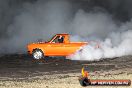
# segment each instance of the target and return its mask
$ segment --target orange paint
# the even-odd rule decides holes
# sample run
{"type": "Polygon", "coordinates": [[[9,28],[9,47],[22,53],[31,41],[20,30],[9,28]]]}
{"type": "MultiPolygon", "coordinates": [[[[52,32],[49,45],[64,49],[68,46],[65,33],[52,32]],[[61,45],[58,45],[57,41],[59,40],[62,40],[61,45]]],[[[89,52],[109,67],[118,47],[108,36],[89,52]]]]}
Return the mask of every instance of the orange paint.
{"type": "Polygon", "coordinates": [[[43,42],[28,44],[27,47],[29,54],[32,54],[33,50],[36,49],[41,49],[43,52],[45,57],[46,56],[67,56],[74,53],[78,50],[83,46],[89,43],[85,42],[70,42],[69,37],[70,37],[69,34],[57,34],[48,42],[43,42]],[[63,40],[63,42],[61,41],[62,42],[57,42],[60,41],[60,40],[63,40]],[[59,40],[60,37],[61,39],[59,40]]]}

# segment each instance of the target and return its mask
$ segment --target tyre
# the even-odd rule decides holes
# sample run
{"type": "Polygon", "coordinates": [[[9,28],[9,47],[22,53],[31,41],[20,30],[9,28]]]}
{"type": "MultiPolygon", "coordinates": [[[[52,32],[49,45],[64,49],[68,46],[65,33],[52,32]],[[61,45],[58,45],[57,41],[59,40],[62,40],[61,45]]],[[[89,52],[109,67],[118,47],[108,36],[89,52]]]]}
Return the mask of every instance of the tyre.
{"type": "Polygon", "coordinates": [[[43,59],[44,58],[44,54],[42,50],[40,49],[35,49],[34,51],[33,49],[32,56],[33,58],[37,60],[43,59]]]}

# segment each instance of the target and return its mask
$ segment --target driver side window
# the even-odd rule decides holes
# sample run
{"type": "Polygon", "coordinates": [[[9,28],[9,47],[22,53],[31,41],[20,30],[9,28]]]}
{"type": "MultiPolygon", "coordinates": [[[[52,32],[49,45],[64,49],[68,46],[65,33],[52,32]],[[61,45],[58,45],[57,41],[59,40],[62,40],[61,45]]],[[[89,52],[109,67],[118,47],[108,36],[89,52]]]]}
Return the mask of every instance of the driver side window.
{"type": "Polygon", "coordinates": [[[64,39],[64,36],[58,36],[51,42],[56,43],[63,43],[64,39]]]}

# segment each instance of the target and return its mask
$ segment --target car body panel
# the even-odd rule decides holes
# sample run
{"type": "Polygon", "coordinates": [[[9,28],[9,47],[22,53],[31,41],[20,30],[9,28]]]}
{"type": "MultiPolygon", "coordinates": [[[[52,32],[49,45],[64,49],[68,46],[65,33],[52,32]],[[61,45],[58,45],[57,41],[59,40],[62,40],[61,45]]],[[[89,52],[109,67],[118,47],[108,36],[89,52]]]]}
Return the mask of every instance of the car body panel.
{"type": "Polygon", "coordinates": [[[29,53],[32,54],[32,51],[35,49],[41,49],[44,53],[45,56],[67,56],[74,53],[78,50],[83,46],[89,43],[85,42],[70,42],[69,39],[69,34],[56,34],[49,42],[45,42],[37,43],[28,44],[27,48],[29,53]],[[63,43],[55,43],[54,41],[57,37],[58,36],[63,36],[64,38],[64,39],[63,43]]]}

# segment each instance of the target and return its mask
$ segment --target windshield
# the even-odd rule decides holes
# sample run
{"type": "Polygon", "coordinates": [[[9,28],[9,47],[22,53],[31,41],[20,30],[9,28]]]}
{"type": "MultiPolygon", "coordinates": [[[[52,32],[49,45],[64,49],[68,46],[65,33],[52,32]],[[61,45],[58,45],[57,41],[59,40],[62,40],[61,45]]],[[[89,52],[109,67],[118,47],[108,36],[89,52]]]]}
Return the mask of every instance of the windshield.
{"type": "Polygon", "coordinates": [[[50,42],[56,35],[52,37],[48,42],[50,42]]]}

